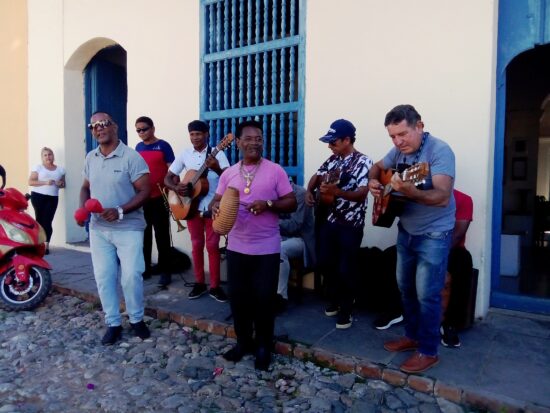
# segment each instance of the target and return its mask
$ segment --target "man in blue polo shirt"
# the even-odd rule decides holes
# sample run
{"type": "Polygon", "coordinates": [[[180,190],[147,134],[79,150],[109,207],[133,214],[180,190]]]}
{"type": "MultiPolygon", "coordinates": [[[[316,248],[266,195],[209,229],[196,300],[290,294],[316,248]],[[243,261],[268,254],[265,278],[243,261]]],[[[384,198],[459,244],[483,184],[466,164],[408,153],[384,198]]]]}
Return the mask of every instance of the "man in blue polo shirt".
{"type": "Polygon", "coordinates": [[[89,127],[98,143],[98,148],[88,153],[83,174],[84,178],[80,194],[80,208],[91,198],[97,199],[104,208],[103,212],[92,214],[90,225],[90,246],[95,278],[108,329],[102,339],[102,345],[111,345],[120,339],[122,330],[117,283],[119,261],[120,263],[121,285],[131,326],[137,336],[143,339],[150,337],[150,333],[143,320],[144,311],[142,274],[145,268],[143,253],[143,237],[145,226],[142,206],[150,194],[149,170],[143,158],[135,151],[119,140],[117,135],[118,127],[111,115],[105,112],[97,112],[92,115],[89,127]]]}
{"type": "Polygon", "coordinates": [[[408,373],[418,373],[426,370],[438,363],[438,346],[440,339],[439,329],[441,318],[441,291],[444,285],[448,255],[455,223],[455,200],[452,193],[455,174],[455,160],[453,151],[445,142],[424,131],[424,125],[419,114],[412,105],[399,105],[391,110],[386,116],[384,124],[393,142],[394,146],[383,159],[377,162],[369,172],[369,189],[375,197],[381,196],[382,186],[379,181],[382,170],[391,169],[400,170],[407,166],[426,162],[429,166],[429,174],[421,189],[410,182],[404,182],[398,174],[394,174],[391,180],[392,188],[404,196],[406,201],[398,226],[397,253],[397,280],[402,299],[405,323],[405,336],[385,343],[384,348],[388,351],[397,352],[411,350],[417,350],[399,368],[408,373]]]}

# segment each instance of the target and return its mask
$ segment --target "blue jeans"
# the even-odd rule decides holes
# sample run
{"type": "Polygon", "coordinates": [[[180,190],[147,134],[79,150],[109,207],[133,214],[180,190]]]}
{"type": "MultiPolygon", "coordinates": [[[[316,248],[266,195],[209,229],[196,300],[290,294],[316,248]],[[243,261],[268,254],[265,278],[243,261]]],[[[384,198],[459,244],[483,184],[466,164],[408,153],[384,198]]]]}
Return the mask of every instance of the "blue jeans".
{"type": "Polygon", "coordinates": [[[449,250],[452,237],[452,231],[427,233],[422,235],[411,235],[400,226],[397,241],[397,280],[402,299],[405,323],[405,330],[406,336],[419,342],[419,353],[432,356],[436,355],[440,339],[439,329],[441,321],[441,292],[444,285],[449,250]]]}
{"type": "Polygon", "coordinates": [[[120,261],[120,279],[127,312],[131,323],[136,323],[142,320],[144,313],[143,290],[143,281],[142,274],[145,268],[143,253],[143,231],[114,231],[90,230],[90,246],[95,279],[99,295],[105,315],[105,321],[108,326],[121,326],[120,301],[118,291],[118,266],[120,261]]]}

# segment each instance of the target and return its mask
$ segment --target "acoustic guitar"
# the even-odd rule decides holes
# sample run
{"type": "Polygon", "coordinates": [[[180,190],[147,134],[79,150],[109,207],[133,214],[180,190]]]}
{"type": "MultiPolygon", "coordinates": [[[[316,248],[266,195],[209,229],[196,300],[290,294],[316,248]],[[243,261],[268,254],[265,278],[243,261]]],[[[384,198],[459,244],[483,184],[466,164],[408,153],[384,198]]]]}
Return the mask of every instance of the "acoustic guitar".
{"type": "MultiPolygon", "coordinates": [[[[319,187],[315,189],[315,204],[314,213],[317,220],[324,220],[328,217],[329,213],[330,206],[334,204],[335,200],[335,196],[331,194],[321,194],[319,187]]],[[[336,168],[336,169],[329,171],[321,176],[320,180],[320,184],[324,183],[331,184],[338,184],[340,180],[341,170],[340,168],[336,168]]]]}
{"type": "MultiPolygon", "coordinates": [[[[198,170],[188,170],[185,174],[181,182],[188,186],[188,196],[181,196],[172,190],[168,190],[168,203],[174,218],[178,220],[192,218],[197,209],[201,197],[207,194],[209,189],[209,185],[205,173],[208,168],[205,161],[198,170]]],[[[224,137],[212,151],[210,155],[214,157],[221,151],[229,147],[234,139],[234,135],[230,133],[224,137]]]]}
{"type": "MultiPolygon", "coordinates": [[[[372,216],[372,224],[376,226],[388,228],[392,226],[396,216],[400,215],[404,206],[405,197],[392,195],[393,190],[390,183],[392,177],[395,171],[389,168],[388,170],[382,171],[379,180],[384,187],[380,196],[375,197],[372,216]]],[[[410,182],[417,186],[425,182],[425,178],[429,175],[429,167],[428,163],[423,162],[414,165],[408,168],[399,175],[404,182],[410,182]]]]}
{"type": "MultiPolygon", "coordinates": [[[[340,182],[341,168],[336,168],[336,169],[329,171],[321,176],[321,183],[330,184],[337,184],[340,182]]],[[[316,204],[330,205],[334,204],[335,200],[335,196],[331,194],[324,194],[320,192],[319,188],[317,188],[316,195],[316,204]]]]}

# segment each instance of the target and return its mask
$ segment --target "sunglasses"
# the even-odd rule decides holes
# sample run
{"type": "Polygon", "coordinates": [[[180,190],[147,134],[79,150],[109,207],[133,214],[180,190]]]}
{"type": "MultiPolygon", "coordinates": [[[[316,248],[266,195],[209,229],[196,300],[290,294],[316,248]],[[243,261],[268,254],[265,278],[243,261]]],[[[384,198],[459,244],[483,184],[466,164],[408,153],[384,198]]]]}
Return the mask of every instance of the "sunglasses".
{"type": "Polygon", "coordinates": [[[136,131],[138,134],[141,133],[142,133],[146,132],[152,128],[148,127],[145,127],[147,128],[137,128],[136,131]]]}
{"type": "Polygon", "coordinates": [[[107,127],[113,124],[113,123],[111,120],[107,119],[105,120],[101,120],[88,124],[88,128],[91,130],[101,127],[102,129],[107,127]]]}

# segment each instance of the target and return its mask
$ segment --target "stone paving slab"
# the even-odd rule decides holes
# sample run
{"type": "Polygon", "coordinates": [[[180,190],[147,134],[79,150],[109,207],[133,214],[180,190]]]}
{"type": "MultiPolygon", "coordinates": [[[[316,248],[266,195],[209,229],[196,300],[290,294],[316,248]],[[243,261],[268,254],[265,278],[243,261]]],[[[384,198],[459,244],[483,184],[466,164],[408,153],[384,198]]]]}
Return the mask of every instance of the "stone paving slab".
{"type": "MultiPolygon", "coordinates": [[[[370,327],[375,315],[362,310],[355,311],[353,326],[347,330],[335,330],[335,319],[324,316],[324,304],[314,293],[306,293],[301,303],[291,302],[288,309],[276,319],[276,334],[279,340],[276,346],[278,352],[306,360],[310,359],[341,371],[348,371],[370,378],[381,378],[392,385],[407,386],[457,402],[492,411],[509,411],[550,412],[550,317],[495,310],[491,310],[485,320],[480,320],[470,329],[461,333],[462,347],[457,349],[440,348],[441,363],[422,375],[408,375],[399,371],[398,366],[408,355],[403,353],[394,354],[383,351],[383,341],[403,334],[403,327],[397,326],[381,332],[370,327]]],[[[187,294],[191,288],[185,281],[192,282],[193,276],[190,271],[181,276],[173,275],[173,282],[167,290],[160,290],[156,285],[158,278],[154,277],[144,282],[145,299],[148,312],[161,318],[168,318],[182,324],[234,338],[229,304],[218,302],[206,295],[196,300],[187,300],[187,294]]],[[[55,286],[59,291],[76,295],[97,301],[97,292],[93,278],[90,255],[86,251],[54,247],[47,259],[53,266],[52,274],[55,286]]]]}

